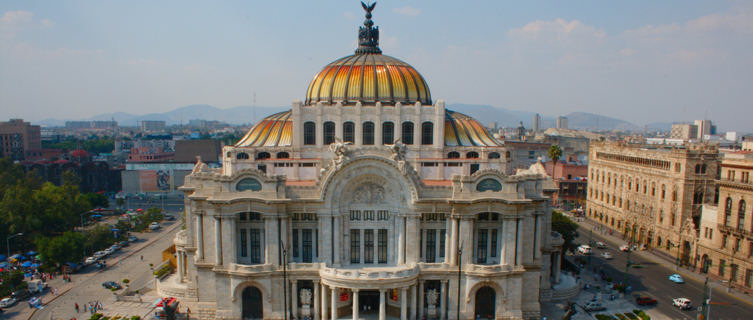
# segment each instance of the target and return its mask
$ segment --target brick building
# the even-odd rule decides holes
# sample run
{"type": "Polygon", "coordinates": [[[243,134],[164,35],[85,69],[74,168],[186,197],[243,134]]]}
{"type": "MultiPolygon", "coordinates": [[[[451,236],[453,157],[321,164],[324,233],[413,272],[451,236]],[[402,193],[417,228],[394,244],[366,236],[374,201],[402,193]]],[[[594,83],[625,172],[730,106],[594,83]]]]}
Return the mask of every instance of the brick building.
{"type": "Polygon", "coordinates": [[[21,160],[25,159],[27,151],[41,149],[41,130],[39,125],[32,125],[28,122],[25,122],[21,119],[11,119],[7,122],[0,122],[0,157],[8,157],[14,160],[21,160]]]}

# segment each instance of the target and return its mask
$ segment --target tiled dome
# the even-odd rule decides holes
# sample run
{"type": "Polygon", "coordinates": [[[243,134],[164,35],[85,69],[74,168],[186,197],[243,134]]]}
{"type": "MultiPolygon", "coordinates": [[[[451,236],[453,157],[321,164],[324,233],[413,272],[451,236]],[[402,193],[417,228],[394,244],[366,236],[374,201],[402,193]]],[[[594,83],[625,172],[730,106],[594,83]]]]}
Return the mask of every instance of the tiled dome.
{"type": "Polygon", "coordinates": [[[340,102],[345,105],[354,104],[359,101],[364,104],[373,104],[378,101],[383,103],[392,105],[398,102],[405,104],[413,104],[418,101],[425,105],[432,105],[429,88],[423,77],[410,65],[398,59],[377,53],[365,53],[347,56],[333,62],[324,67],[313,79],[310,83],[307,91],[306,100],[307,105],[314,104],[318,102],[329,103],[340,102]]]}

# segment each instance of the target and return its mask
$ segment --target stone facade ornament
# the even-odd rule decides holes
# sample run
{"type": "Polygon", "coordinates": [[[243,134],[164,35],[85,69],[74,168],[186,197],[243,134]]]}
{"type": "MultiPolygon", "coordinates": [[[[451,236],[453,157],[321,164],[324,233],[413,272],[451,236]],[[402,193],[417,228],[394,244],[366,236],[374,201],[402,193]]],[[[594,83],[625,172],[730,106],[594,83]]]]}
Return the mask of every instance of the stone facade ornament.
{"type": "Polygon", "coordinates": [[[432,289],[427,291],[426,296],[428,308],[427,306],[427,316],[430,318],[434,318],[438,316],[437,303],[439,294],[438,293],[436,289],[432,289]]]}
{"type": "Polygon", "coordinates": [[[403,175],[407,174],[405,156],[406,152],[406,148],[404,144],[398,138],[394,144],[390,147],[392,152],[392,160],[396,162],[398,168],[403,175]]]}
{"type": "Polygon", "coordinates": [[[338,138],[335,138],[335,142],[329,146],[331,152],[335,154],[332,162],[334,167],[339,170],[341,166],[349,157],[350,153],[346,146],[353,144],[350,142],[344,142],[338,138]]]}
{"type": "Polygon", "coordinates": [[[383,203],[385,196],[385,191],[383,187],[371,183],[367,183],[360,186],[354,191],[353,196],[353,203],[366,204],[383,203]]]}
{"type": "Polygon", "coordinates": [[[303,305],[310,305],[311,303],[312,295],[311,290],[305,288],[300,290],[300,300],[303,305]]]}

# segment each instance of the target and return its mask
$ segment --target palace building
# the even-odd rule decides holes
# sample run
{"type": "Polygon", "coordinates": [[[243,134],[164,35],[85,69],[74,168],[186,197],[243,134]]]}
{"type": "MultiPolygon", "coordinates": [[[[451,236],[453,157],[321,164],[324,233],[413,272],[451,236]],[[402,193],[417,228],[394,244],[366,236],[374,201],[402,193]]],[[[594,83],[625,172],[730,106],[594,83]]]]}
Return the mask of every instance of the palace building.
{"type": "Polygon", "coordinates": [[[551,230],[551,193],[556,191],[540,162],[513,175],[504,174],[511,162],[509,150],[472,117],[446,109],[443,100],[433,100],[426,80],[413,66],[382,53],[378,45],[379,31],[370,18],[375,5],[365,6],[366,20],[358,33],[359,45],[355,53],[326,65],[310,82],[304,102],[294,100],[290,110],[269,116],[252,127],[240,141],[223,149],[221,169],[212,169],[199,160],[181,188],[185,195],[185,228],[175,237],[177,269],[173,275],[157,281],[159,294],[197,301],[199,308],[193,312],[202,319],[285,319],[355,319],[362,317],[385,319],[447,319],[452,318],[531,319],[540,317],[540,301],[551,297],[551,283],[557,282],[562,238],[551,230]]]}

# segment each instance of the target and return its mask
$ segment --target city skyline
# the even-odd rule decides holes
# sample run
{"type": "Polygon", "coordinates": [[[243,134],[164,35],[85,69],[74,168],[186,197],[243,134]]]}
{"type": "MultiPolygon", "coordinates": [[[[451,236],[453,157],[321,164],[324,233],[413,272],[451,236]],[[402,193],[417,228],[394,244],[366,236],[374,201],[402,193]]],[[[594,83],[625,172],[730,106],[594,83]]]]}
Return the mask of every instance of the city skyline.
{"type": "MultiPolygon", "coordinates": [[[[613,117],[642,125],[653,121],[670,122],[712,119],[723,130],[749,131],[747,119],[733,115],[750,113],[752,96],[747,87],[752,78],[753,5],[736,1],[705,2],[693,1],[610,3],[587,1],[560,8],[555,2],[531,4],[486,2],[469,7],[456,3],[378,1],[373,20],[380,27],[382,51],[414,65],[427,79],[434,98],[453,103],[483,104],[538,113],[550,117],[581,111],[613,117]]],[[[351,53],[356,46],[356,32],[363,19],[358,1],[326,3],[237,3],[209,4],[176,2],[154,3],[147,2],[123,3],[71,2],[62,3],[8,1],[0,4],[0,74],[0,118],[22,118],[33,121],[49,118],[87,118],[92,115],[119,111],[137,114],[163,112],[187,105],[204,103],[225,108],[252,104],[255,92],[257,106],[289,106],[294,99],[304,100],[306,85],[321,68],[335,57],[351,53]]]]}

